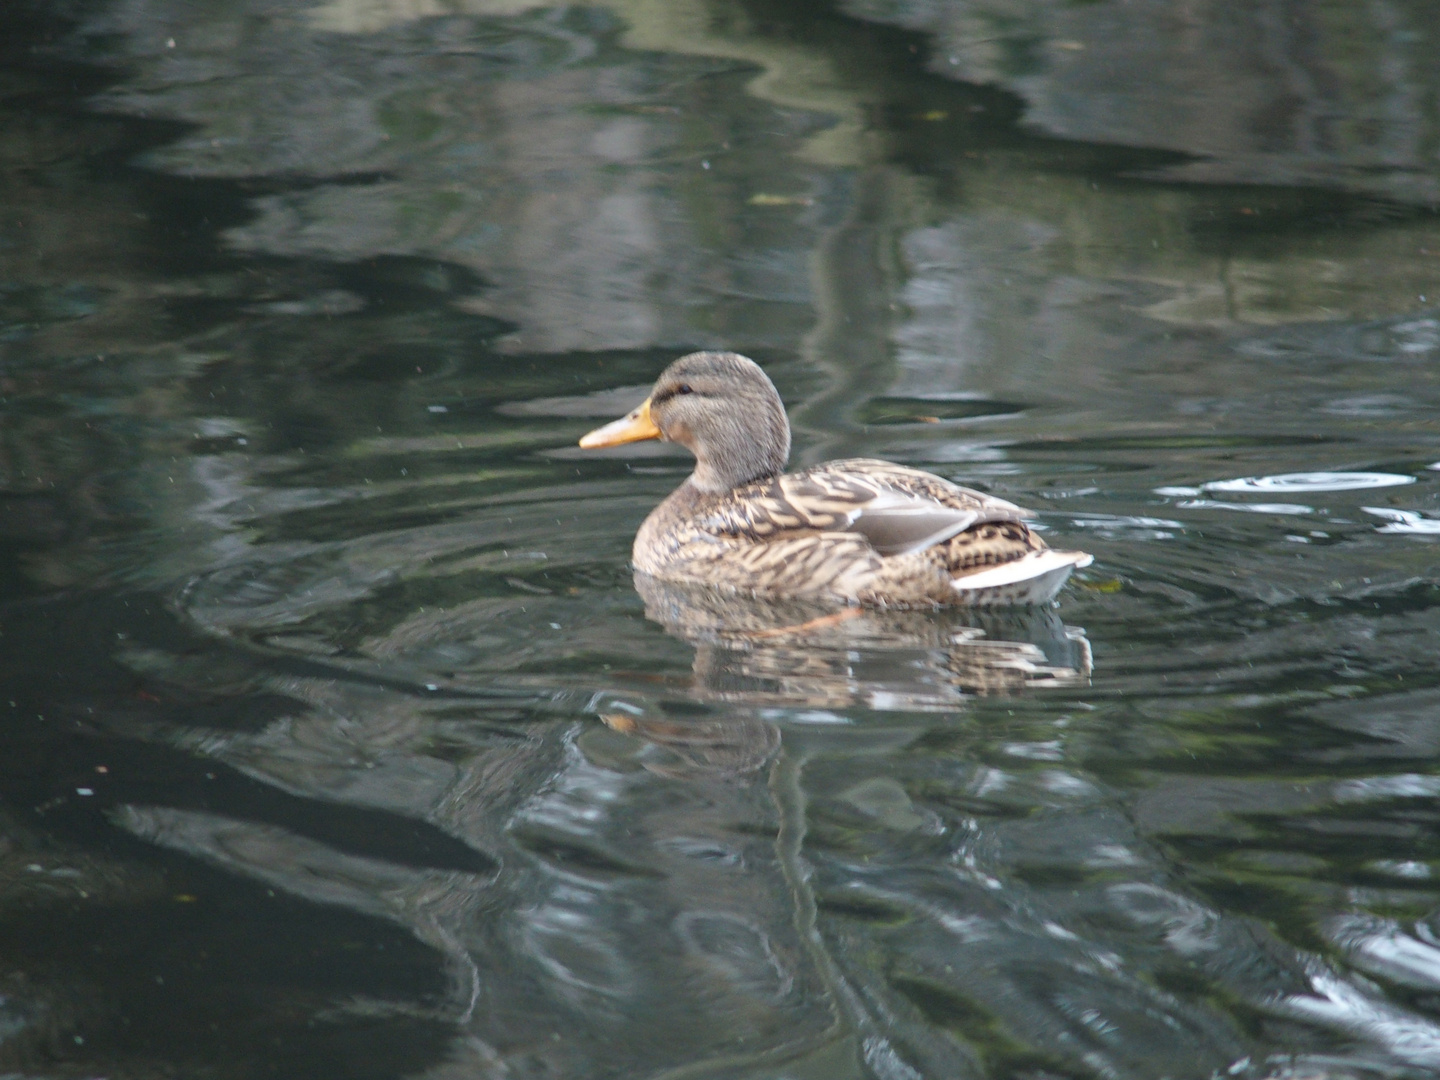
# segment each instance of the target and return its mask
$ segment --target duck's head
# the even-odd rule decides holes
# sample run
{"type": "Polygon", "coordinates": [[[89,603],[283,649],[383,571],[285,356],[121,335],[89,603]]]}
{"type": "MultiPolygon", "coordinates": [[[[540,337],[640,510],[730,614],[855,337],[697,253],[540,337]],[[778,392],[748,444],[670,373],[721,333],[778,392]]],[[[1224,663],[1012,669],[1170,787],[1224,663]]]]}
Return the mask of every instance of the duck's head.
{"type": "Polygon", "coordinates": [[[675,361],[660,375],[650,396],[629,414],[582,437],[580,447],[597,448],[650,439],[661,439],[682,444],[696,456],[697,464],[690,482],[704,492],[721,492],[750,481],[771,476],[782,471],[788,458],[791,434],[783,403],[769,378],[757,364],[742,355],[726,352],[694,352],[675,361]]]}

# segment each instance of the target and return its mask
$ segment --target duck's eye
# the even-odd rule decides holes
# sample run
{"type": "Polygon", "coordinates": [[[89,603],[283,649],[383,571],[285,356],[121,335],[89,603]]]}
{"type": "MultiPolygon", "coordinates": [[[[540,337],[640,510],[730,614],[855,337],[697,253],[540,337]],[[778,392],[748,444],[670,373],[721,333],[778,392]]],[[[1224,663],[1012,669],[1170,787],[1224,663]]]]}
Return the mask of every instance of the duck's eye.
{"type": "Polygon", "coordinates": [[[677,395],[686,395],[694,392],[692,388],[687,384],[681,384],[673,391],[677,395]]]}

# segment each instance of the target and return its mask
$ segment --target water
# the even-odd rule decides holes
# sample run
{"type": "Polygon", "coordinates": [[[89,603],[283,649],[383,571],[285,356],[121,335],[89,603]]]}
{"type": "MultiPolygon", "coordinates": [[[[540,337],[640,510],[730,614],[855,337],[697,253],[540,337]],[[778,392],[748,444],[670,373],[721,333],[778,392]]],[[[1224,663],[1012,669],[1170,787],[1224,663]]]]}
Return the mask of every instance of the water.
{"type": "Polygon", "coordinates": [[[1428,1077],[1440,1072],[1440,850],[1437,845],[1440,271],[1434,3],[1186,6],[889,4],[367,2],[91,0],[0,12],[0,672],[0,1072],[14,1076],[843,1077],[1428,1077]],[[694,347],[730,347],[762,361],[792,409],[798,465],[863,453],[917,465],[1034,508],[1051,544],[1095,554],[1052,609],[984,615],[865,612],[834,620],[798,605],[740,605],[633,581],[626,562],[635,526],[688,471],[684,455],[655,445],[582,453],[578,435],[633,406],[668,360],[694,347]]]}

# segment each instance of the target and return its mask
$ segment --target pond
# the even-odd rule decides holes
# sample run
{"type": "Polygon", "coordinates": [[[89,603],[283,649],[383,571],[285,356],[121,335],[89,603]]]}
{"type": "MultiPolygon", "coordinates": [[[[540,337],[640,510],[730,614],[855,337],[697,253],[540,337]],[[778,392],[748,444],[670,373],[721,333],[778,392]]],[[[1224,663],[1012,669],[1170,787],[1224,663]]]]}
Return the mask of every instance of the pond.
{"type": "Polygon", "coordinates": [[[16,0],[0,7],[0,1049],[0,1075],[21,1077],[968,1078],[1398,1078],[1440,1073],[1440,65],[1440,9],[1433,0],[1352,3],[633,0],[558,7],[529,0],[16,0]],[[636,405],[668,361],[692,349],[734,349],[762,363],[790,408],[794,466],[865,455],[917,466],[1032,509],[1049,544],[1095,555],[1049,607],[986,611],[860,611],[847,618],[650,587],[628,568],[636,526],[691,468],[684,451],[654,442],[587,453],[578,437],[636,405]]]}

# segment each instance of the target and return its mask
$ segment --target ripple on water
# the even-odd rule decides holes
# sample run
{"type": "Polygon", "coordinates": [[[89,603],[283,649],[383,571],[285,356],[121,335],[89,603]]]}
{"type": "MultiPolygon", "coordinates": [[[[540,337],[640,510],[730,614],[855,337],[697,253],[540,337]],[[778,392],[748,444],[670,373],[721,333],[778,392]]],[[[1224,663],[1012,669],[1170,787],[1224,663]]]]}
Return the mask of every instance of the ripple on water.
{"type": "Polygon", "coordinates": [[[1176,504],[1180,509],[1218,509],[1267,514],[1288,515],[1306,515],[1314,512],[1312,507],[1301,504],[1279,503],[1260,503],[1248,504],[1206,499],[1188,499],[1176,504]]]}
{"type": "Polygon", "coordinates": [[[1382,533],[1420,535],[1440,535],[1440,519],[1425,517],[1414,511],[1375,507],[1360,507],[1365,512],[1386,520],[1387,524],[1378,527],[1377,531],[1382,533]]]}
{"type": "Polygon", "coordinates": [[[1070,523],[1072,527],[1094,530],[1095,534],[1105,539],[1150,540],[1163,540],[1172,539],[1177,531],[1183,530],[1183,523],[1169,519],[1145,516],[1088,513],[1071,516],[1070,523]]]}
{"type": "Polygon", "coordinates": [[[1256,359],[1286,361],[1293,360],[1311,363],[1317,360],[1384,362],[1430,360],[1440,351],[1440,320],[1428,315],[1345,325],[1322,323],[1289,328],[1281,332],[1248,340],[1238,346],[1239,353],[1256,359]]]}
{"type": "Polygon", "coordinates": [[[1338,472],[1316,471],[1241,478],[1209,482],[1202,485],[1204,490],[1232,493],[1305,493],[1356,490],[1406,485],[1415,482],[1415,478],[1409,475],[1372,472],[1338,472]]]}
{"type": "MultiPolygon", "coordinates": [[[[1208,491],[1241,494],[1314,493],[1368,489],[1407,485],[1416,482],[1416,478],[1408,475],[1372,472],[1343,472],[1317,471],[1257,477],[1244,477],[1203,483],[1199,486],[1170,485],[1154,488],[1153,493],[1161,496],[1187,498],[1199,496],[1208,491]]],[[[1428,468],[1440,467],[1439,463],[1428,468]]]]}

